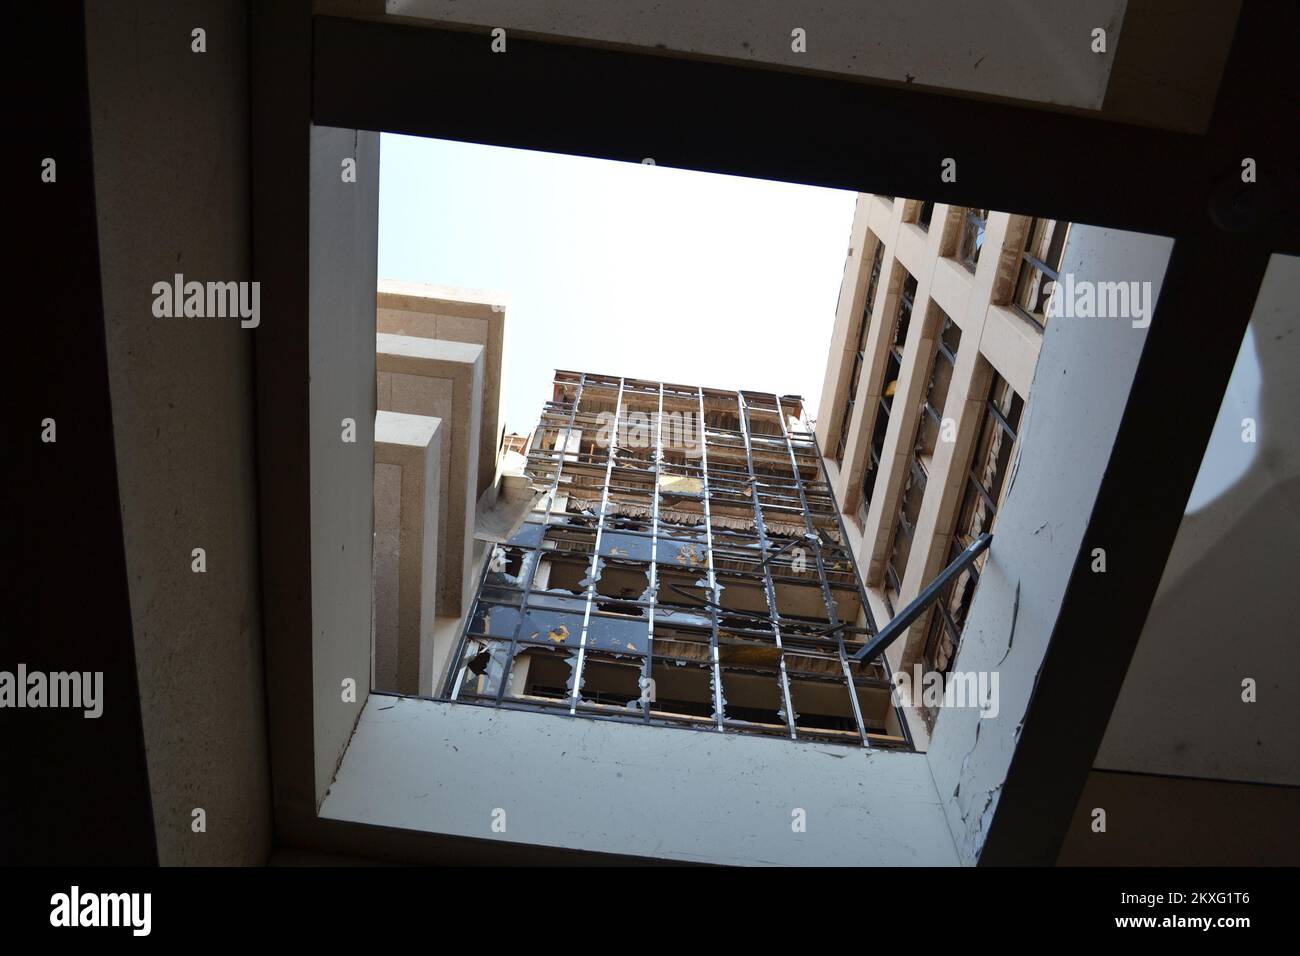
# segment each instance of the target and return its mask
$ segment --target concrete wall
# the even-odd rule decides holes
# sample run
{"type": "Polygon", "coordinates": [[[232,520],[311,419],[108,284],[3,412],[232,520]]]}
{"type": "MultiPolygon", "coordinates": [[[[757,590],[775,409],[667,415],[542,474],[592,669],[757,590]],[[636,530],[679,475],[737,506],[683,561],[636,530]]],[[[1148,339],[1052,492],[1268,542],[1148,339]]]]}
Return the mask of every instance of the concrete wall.
{"type": "Polygon", "coordinates": [[[438,614],[450,616],[463,614],[476,588],[474,525],[476,513],[485,349],[480,345],[379,332],[375,340],[378,408],[386,411],[433,417],[441,420],[441,494],[438,503],[438,614]]]}
{"type": "Polygon", "coordinates": [[[373,651],[372,686],[396,691],[398,687],[398,650],[401,615],[400,591],[402,500],[402,464],[387,464],[380,459],[382,444],[377,441],[375,446],[374,521],[372,640],[373,651]]]}
{"type": "Polygon", "coordinates": [[[559,0],[530,4],[492,0],[314,0],[317,12],[346,16],[392,16],[459,28],[505,28],[516,35],[530,34],[593,45],[626,47],[663,55],[728,60],[779,69],[854,76],[881,82],[1097,109],[1108,119],[1203,133],[1210,115],[1242,0],[1096,0],[1019,0],[1015,3],[962,5],[939,0],[882,0],[867,5],[847,0],[793,0],[769,5],[733,0],[701,4],[688,0],[633,0],[615,5],[596,0],[559,0]],[[1092,29],[1107,29],[1107,53],[1091,52],[1092,29]],[[807,31],[806,52],[793,51],[790,32],[797,26],[807,31]]]}
{"type": "Polygon", "coordinates": [[[86,10],[95,174],[114,430],[138,674],[159,859],[164,864],[260,864],[269,856],[271,822],[258,588],[253,451],[251,335],[236,319],[155,318],[151,284],[182,272],[187,279],[236,281],[250,278],[247,19],[243,5],[218,2],[144,2],[129,4],[92,0],[86,10]],[[191,53],[190,30],[199,25],[207,30],[207,53],[191,53]],[[192,548],[206,550],[206,573],[192,572],[192,548]],[[207,833],[193,833],[191,812],[206,810],[207,833]]]}
{"type": "Polygon", "coordinates": [[[371,697],[321,812],[324,818],[411,831],[406,842],[418,846],[420,832],[690,862],[754,865],[954,865],[957,860],[924,755],[822,747],[779,740],[601,721],[567,721],[555,716],[376,694],[371,697]],[[798,833],[792,826],[796,808],[804,811],[807,829],[798,833]],[[504,811],[504,831],[492,827],[504,811]]]}
{"type": "Polygon", "coordinates": [[[373,520],[373,446],[376,405],[375,334],[375,293],[377,258],[379,134],[314,126],[311,131],[310,206],[310,348],[311,564],[316,802],[323,798],[369,691],[373,520]],[[339,172],[344,158],[357,159],[357,182],[344,182],[339,172]],[[342,420],[353,419],[356,441],[343,441],[342,420]],[[355,699],[343,698],[342,685],[348,679],[355,681],[355,699]]]}
{"type": "MultiPolygon", "coordinates": [[[[1020,432],[1020,451],[954,665],[956,671],[996,671],[999,675],[999,713],[986,719],[974,708],[943,708],[937,720],[927,756],[962,860],[971,864],[979,858],[1064,594],[1129,393],[1147,332],[1126,319],[1054,318],[1049,321],[1020,432]]],[[[1077,281],[1150,281],[1155,302],[1172,246],[1171,240],[1076,224],[1065,253],[1060,273],[1073,273],[1077,281]]]]}
{"type": "Polygon", "coordinates": [[[1300,788],[1093,770],[1089,776],[1057,862],[1061,865],[1155,866],[1295,866],[1300,863],[1300,842],[1295,839],[1296,822],[1300,817],[1300,788]],[[1102,834],[1092,830],[1094,807],[1106,810],[1106,830],[1102,834]]]}
{"type": "MultiPolygon", "coordinates": [[[[1126,4],[1125,0],[1057,0],[1051,2],[965,5],[939,0],[878,0],[872,4],[792,2],[764,5],[742,0],[715,0],[707,4],[669,0],[612,4],[599,0],[520,4],[514,0],[479,0],[469,5],[451,0],[390,0],[382,5],[389,14],[572,38],[593,45],[616,44],[930,86],[1088,108],[1102,106],[1126,4]],[[1090,30],[1105,26],[1114,38],[1103,55],[1090,50],[1090,30]],[[805,53],[792,50],[792,29],[806,31],[805,53]]],[[[353,0],[318,3],[321,9],[367,7],[353,0]]]]}
{"type": "Polygon", "coordinates": [[[1096,761],[1098,768],[1300,786],[1300,748],[1295,747],[1296,688],[1300,683],[1300,604],[1294,583],[1300,563],[1300,431],[1294,420],[1300,405],[1300,341],[1296,303],[1300,295],[1300,258],[1273,256],[1192,496],[1096,761]],[[1242,700],[1242,680],[1252,677],[1258,686],[1255,703],[1242,700]],[[1243,419],[1256,421],[1255,442],[1243,441],[1243,419]]]}
{"type": "Polygon", "coordinates": [[[497,458],[504,426],[501,396],[508,296],[494,292],[381,279],[378,285],[377,304],[377,330],[382,333],[409,335],[482,345],[484,349],[484,366],[476,492],[480,496],[496,482],[497,458]]]}
{"type": "Polygon", "coordinates": [[[432,695],[434,631],[438,551],[438,501],[441,495],[442,449],[440,419],[378,411],[375,426],[374,687],[406,694],[432,695]]]}

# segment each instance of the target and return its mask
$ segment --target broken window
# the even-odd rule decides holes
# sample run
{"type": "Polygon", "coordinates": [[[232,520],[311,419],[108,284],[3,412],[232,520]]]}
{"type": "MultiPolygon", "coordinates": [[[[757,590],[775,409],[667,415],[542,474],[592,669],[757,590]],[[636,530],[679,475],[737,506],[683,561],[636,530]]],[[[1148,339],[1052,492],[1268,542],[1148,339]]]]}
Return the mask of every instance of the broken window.
{"type": "Polygon", "coordinates": [[[932,219],[935,203],[927,201],[921,203],[918,211],[916,223],[922,229],[928,231],[930,227],[932,219]]]}
{"type": "Polygon", "coordinates": [[[875,248],[867,287],[863,312],[859,318],[856,350],[847,393],[847,398],[841,419],[836,454],[836,462],[842,466],[846,447],[851,415],[865,359],[865,345],[872,315],[875,297],[882,265],[884,244],[875,238],[875,248]]]}
{"type": "Polygon", "coordinates": [[[896,599],[900,596],[923,499],[927,481],[927,472],[914,452],[909,461],[909,467],[900,501],[900,505],[895,524],[889,559],[885,567],[890,587],[896,599]]]}
{"type": "MultiPolygon", "coordinates": [[[[1024,406],[1023,400],[1000,376],[994,373],[957,518],[948,559],[953,560],[981,534],[992,530],[1005,485],[1012,466],[1017,431],[1024,406]]],[[[944,673],[950,671],[986,557],[986,552],[951,583],[945,596],[938,602],[929,622],[924,654],[929,669],[944,673]]]]}
{"type": "MultiPolygon", "coordinates": [[[[923,406],[923,416],[918,429],[918,438],[915,451],[929,470],[928,462],[944,430],[943,411],[956,363],[956,355],[961,339],[961,329],[945,314],[923,406]]],[[[946,440],[951,441],[955,436],[949,435],[946,440]]]]}
{"type": "Polygon", "coordinates": [[[869,505],[884,446],[894,395],[900,381],[903,359],[903,350],[907,338],[917,286],[916,278],[907,273],[900,290],[893,334],[887,356],[883,385],[875,420],[861,487],[861,499],[864,512],[869,505]]]}
{"type": "Polygon", "coordinates": [[[1031,218],[1028,224],[1011,303],[1017,311],[1038,326],[1045,326],[1050,296],[1059,278],[1059,270],[1070,223],[1051,219],[1031,218]]]}
{"type": "Polygon", "coordinates": [[[962,230],[958,248],[958,258],[969,271],[975,272],[983,243],[987,224],[988,209],[967,209],[962,224],[962,230]]]}

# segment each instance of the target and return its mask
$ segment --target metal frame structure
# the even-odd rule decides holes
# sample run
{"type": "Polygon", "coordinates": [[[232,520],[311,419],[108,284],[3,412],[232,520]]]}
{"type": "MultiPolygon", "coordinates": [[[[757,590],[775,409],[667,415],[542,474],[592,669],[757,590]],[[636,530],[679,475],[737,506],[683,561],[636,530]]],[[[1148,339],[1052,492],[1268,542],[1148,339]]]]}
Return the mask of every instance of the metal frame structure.
{"type": "Polygon", "coordinates": [[[801,415],[801,399],[754,392],[731,392],[560,370],[528,452],[527,472],[545,497],[517,534],[489,559],[441,694],[448,700],[479,705],[875,747],[911,748],[907,722],[894,705],[888,665],[882,660],[863,663],[852,656],[877,634],[814,437],[787,422],[801,415]],[[695,698],[655,699],[666,683],[678,687],[679,670],[695,682],[695,698]],[[563,694],[553,684],[557,657],[569,667],[563,694]],[[740,702],[728,704],[729,687],[740,702]]]}

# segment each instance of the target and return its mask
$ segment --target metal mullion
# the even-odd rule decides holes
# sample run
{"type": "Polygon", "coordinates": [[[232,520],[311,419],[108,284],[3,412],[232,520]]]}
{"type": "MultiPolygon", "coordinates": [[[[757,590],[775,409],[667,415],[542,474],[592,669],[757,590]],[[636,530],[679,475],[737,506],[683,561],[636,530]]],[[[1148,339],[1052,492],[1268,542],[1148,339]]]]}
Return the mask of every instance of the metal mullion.
{"type": "Polygon", "coordinates": [[[1015,428],[1012,427],[994,401],[990,397],[987,401],[988,410],[992,412],[996,418],[999,424],[1014,442],[1017,436],[1015,428]]]}
{"type": "Polygon", "coordinates": [[[961,631],[952,618],[947,608],[947,603],[951,597],[951,592],[954,582],[950,582],[945,591],[935,602],[934,612],[938,615],[938,626],[934,648],[929,646],[928,636],[925,652],[932,655],[937,649],[939,640],[946,631],[955,645],[960,641],[961,631]]]}
{"type": "MultiPolygon", "coordinates": [[[[500,704],[512,676],[514,658],[518,645],[519,637],[528,614],[528,601],[533,589],[537,568],[541,563],[546,533],[556,498],[567,452],[567,448],[582,397],[587,373],[582,373],[579,378],[563,441],[559,448],[556,471],[548,496],[547,507],[542,520],[542,535],[536,550],[537,556],[529,568],[528,580],[521,597],[519,618],[512,633],[509,650],[503,667],[495,702],[496,706],[500,704]]],[[[459,677],[455,691],[459,692],[459,677]]]]}
{"type": "Polygon", "coordinates": [[[959,641],[962,635],[962,628],[958,626],[949,609],[947,603],[951,598],[952,589],[955,585],[955,581],[949,584],[944,600],[936,602],[936,609],[940,613],[943,627],[947,629],[955,644],[959,641]]]}
{"type": "MultiPolygon", "coordinates": [[[[659,489],[661,465],[663,456],[662,437],[663,402],[664,395],[663,384],[659,383],[658,392],[658,407],[656,421],[655,452],[653,473],[651,552],[649,585],[650,605],[648,613],[648,623],[647,650],[643,668],[643,679],[648,682],[642,690],[644,696],[648,695],[653,684],[654,636],[655,613],[658,602],[657,548],[659,528],[659,489]]],[[[645,696],[644,720],[647,724],[650,720],[652,697],[645,696]]]]}
{"type": "Polygon", "coordinates": [[[710,655],[713,683],[713,698],[714,718],[717,731],[723,731],[724,713],[718,644],[718,613],[717,608],[720,604],[720,596],[717,589],[714,565],[710,499],[711,495],[707,453],[707,420],[705,415],[703,387],[697,389],[700,423],[701,471],[703,486],[703,508],[706,537],[707,581],[710,597],[710,655]]]}
{"type": "Polygon", "coordinates": [[[990,509],[991,517],[997,515],[997,507],[992,498],[990,493],[986,490],[981,482],[972,468],[968,474],[969,479],[985,502],[986,506],[990,509]]]}
{"type": "Polygon", "coordinates": [[[920,481],[922,494],[924,494],[925,488],[928,483],[928,474],[919,456],[914,451],[911,457],[911,465],[910,469],[912,478],[920,481]]]}
{"type": "Polygon", "coordinates": [[[897,573],[893,566],[892,560],[886,562],[886,572],[889,577],[895,593],[901,596],[901,582],[898,577],[897,573]]]}
{"type": "MultiPolygon", "coordinates": [[[[849,540],[841,513],[837,504],[834,510],[834,514],[841,538],[841,546],[846,552],[850,565],[853,584],[858,593],[864,619],[868,633],[873,636],[878,634],[879,630],[870,607],[865,584],[857,570],[856,562],[847,544],[849,540]]],[[[909,749],[915,749],[915,743],[911,733],[910,726],[897,701],[896,688],[891,691],[890,698],[896,714],[902,734],[909,749]]],[[[818,465],[822,475],[822,482],[830,488],[829,477],[825,461],[821,455],[814,436],[810,442],[817,451],[818,465]]],[[[893,687],[892,676],[892,668],[883,653],[874,661],[883,671],[886,679],[893,687]]]]}
{"type": "Polygon", "coordinates": [[[607,456],[604,487],[602,491],[601,504],[589,572],[589,583],[585,597],[582,631],[573,676],[573,686],[570,701],[570,715],[575,715],[578,701],[581,695],[582,678],[592,605],[596,591],[600,556],[600,549],[609,501],[609,487],[618,441],[619,419],[622,407],[624,380],[620,378],[614,414],[614,427],[611,433],[607,456]]]}
{"type": "Polygon", "coordinates": [[[779,677],[785,708],[786,722],[791,739],[797,739],[797,734],[779,623],[779,614],[770,567],[767,562],[768,543],[758,491],[758,480],[754,469],[748,417],[748,407],[742,392],[737,391],[737,398],[739,417],[745,447],[747,468],[751,485],[751,499],[754,511],[756,529],[760,544],[760,552],[763,558],[764,584],[771,617],[771,625],[779,657],[779,677]]]}
{"type": "Polygon", "coordinates": [[[825,606],[835,635],[840,663],[846,681],[856,725],[865,747],[870,746],[847,657],[837,610],[828,580],[822,552],[820,535],[816,532],[809,509],[802,476],[786,424],[779,396],[776,400],[778,418],[789,455],[803,510],[807,534],[812,542],[825,606]]]}
{"type": "MultiPolygon", "coordinates": [[[[479,574],[479,582],[475,593],[476,597],[461,627],[459,638],[457,642],[457,656],[452,659],[463,662],[465,645],[470,637],[470,630],[475,617],[475,613],[481,602],[481,596],[491,563],[490,554],[479,574]]],[[[456,671],[448,697],[452,700],[456,699],[460,689],[466,667],[462,665],[456,671]]],[[[444,678],[443,687],[446,693],[446,682],[444,678]]]]}
{"type": "Polygon", "coordinates": [[[1058,272],[1046,263],[1027,251],[1022,251],[1023,258],[1035,269],[1046,276],[1053,281],[1059,281],[1059,277],[1058,272]]]}

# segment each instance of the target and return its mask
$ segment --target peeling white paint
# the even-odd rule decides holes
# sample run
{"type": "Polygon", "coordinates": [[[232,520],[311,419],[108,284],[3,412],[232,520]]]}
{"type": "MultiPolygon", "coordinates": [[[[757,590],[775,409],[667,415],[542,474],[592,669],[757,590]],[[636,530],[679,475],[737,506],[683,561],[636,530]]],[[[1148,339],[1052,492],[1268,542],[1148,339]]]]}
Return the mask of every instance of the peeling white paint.
{"type": "MultiPolygon", "coordinates": [[[[1000,511],[993,542],[953,668],[960,671],[999,671],[1002,707],[996,717],[983,719],[977,710],[948,708],[939,715],[927,754],[964,864],[978,862],[1027,710],[1036,688],[1041,664],[1123,412],[1147,329],[1134,329],[1130,322],[1062,317],[1049,322],[1022,426],[1018,473],[1000,511]]],[[[1082,278],[1111,281],[1149,280],[1158,295],[1172,240],[1075,224],[1061,269],[1082,278]]]]}

